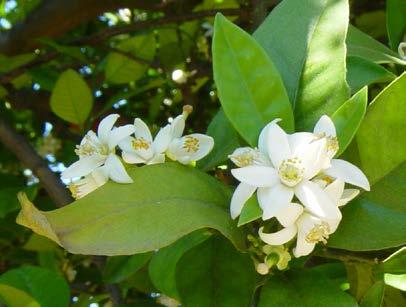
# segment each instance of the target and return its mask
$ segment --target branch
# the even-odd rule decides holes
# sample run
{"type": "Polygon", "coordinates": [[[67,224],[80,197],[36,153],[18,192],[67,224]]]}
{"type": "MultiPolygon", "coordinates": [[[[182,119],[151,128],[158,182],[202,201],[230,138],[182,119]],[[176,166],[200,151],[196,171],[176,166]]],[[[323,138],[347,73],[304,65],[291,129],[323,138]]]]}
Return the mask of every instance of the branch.
{"type": "Polygon", "coordinates": [[[37,176],[52,200],[53,200],[58,207],[61,207],[71,202],[72,199],[66,188],[62,183],[55,173],[50,170],[47,164],[36,152],[24,137],[19,134],[0,117],[0,140],[8,150],[9,150],[25,165],[32,170],[35,175],[37,176]]]}
{"type": "Polygon", "coordinates": [[[377,258],[373,258],[367,257],[360,253],[356,253],[347,251],[343,251],[336,249],[327,248],[323,248],[323,249],[316,253],[315,256],[331,259],[339,260],[345,262],[357,262],[373,264],[377,264],[379,263],[379,259],[377,258]]]}

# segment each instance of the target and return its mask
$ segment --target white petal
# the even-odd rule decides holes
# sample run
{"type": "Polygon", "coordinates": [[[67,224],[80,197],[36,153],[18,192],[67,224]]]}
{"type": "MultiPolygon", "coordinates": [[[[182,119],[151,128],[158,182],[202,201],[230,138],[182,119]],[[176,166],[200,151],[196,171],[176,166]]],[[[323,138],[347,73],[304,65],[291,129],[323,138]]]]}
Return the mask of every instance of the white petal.
{"type": "Polygon", "coordinates": [[[332,201],[325,191],[320,188],[317,184],[309,181],[303,181],[295,187],[295,194],[305,207],[309,211],[319,217],[323,219],[334,219],[340,217],[341,213],[337,207],[332,201]]]}
{"type": "Polygon", "coordinates": [[[345,189],[339,201],[338,207],[339,205],[340,207],[345,205],[357,196],[361,192],[357,189],[345,189]]]}
{"type": "Polygon", "coordinates": [[[275,169],[271,167],[263,166],[249,166],[247,167],[239,168],[231,170],[232,175],[238,180],[240,181],[256,187],[271,187],[277,183],[280,182],[279,177],[275,169]]]}
{"type": "Polygon", "coordinates": [[[259,204],[263,211],[262,219],[265,220],[269,219],[277,215],[280,211],[289,206],[294,194],[294,190],[280,183],[276,183],[273,187],[267,188],[259,188],[257,194],[259,204]]]}
{"type": "Polygon", "coordinates": [[[302,213],[303,211],[303,206],[299,204],[295,203],[291,203],[277,213],[276,216],[277,219],[282,226],[287,227],[293,225],[302,213]]]}
{"type": "Polygon", "coordinates": [[[134,137],[128,136],[118,143],[119,148],[123,151],[130,152],[135,152],[135,150],[132,145],[132,142],[136,139],[132,138],[134,137]]]}
{"type": "Polygon", "coordinates": [[[323,139],[315,140],[308,144],[301,146],[296,149],[296,155],[301,161],[304,168],[304,179],[310,179],[317,175],[323,167],[326,159],[327,158],[326,153],[326,141],[323,137],[323,139]]]}
{"type": "Polygon", "coordinates": [[[303,256],[309,255],[314,249],[315,247],[315,243],[310,243],[306,241],[306,238],[307,234],[305,233],[303,233],[299,228],[297,238],[297,243],[295,248],[293,248],[293,255],[297,258],[303,256]]]}
{"type": "Polygon", "coordinates": [[[292,226],[284,228],[281,230],[274,233],[265,233],[263,232],[263,228],[262,226],[259,230],[259,235],[261,239],[261,240],[270,245],[281,245],[289,241],[294,238],[297,232],[297,229],[295,225],[292,225],[292,226]]]}
{"type": "Polygon", "coordinates": [[[297,156],[297,151],[303,146],[305,146],[309,144],[315,140],[316,138],[314,134],[309,132],[297,132],[290,135],[288,135],[288,138],[291,150],[292,156],[297,156]]]}
{"type": "Polygon", "coordinates": [[[108,180],[108,174],[107,170],[105,166],[101,166],[103,167],[99,167],[96,169],[90,174],[95,182],[99,187],[105,184],[108,180]]]}
{"type": "Polygon", "coordinates": [[[325,134],[325,136],[329,136],[336,137],[336,131],[335,126],[331,118],[326,115],[323,115],[316,124],[314,128],[314,133],[318,135],[321,135],[325,134]]]}
{"type": "Polygon", "coordinates": [[[148,127],[145,123],[145,122],[140,119],[141,118],[136,118],[134,121],[134,126],[135,130],[134,134],[136,138],[142,138],[147,141],[147,142],[152,143],[152,136],[150,131],[148,127]]]}
{"type": "Polygon", "coordinates": [[[240,183],[235,190],[232,196],[230,208],[230,211],[232,219],[234,219],[239,216],[244,205],[251,196],[252,196],[256,189],[257,188],[244,183],[240,183]]]}
{"type": "Polygon", "coordinates": [[[80,159],[71,165],[61,173],[61,174],[62,179],[68,179],[76,177],[79,177],[87,175],[100,166],[105,162],[106,158],[105,156],[97,155],[93,155],[89,156],[86,156],[80,159]]]}
{"type": "Polygon", "coordinates": [[[166,151],[168,147],[171,140],[171,129],[170,125],[165,126],[165,127],[160,129],[155,138],[153,142],[153,147],[155,152],[158,153],[162,153],[166,151]]]}
{"type": "Polygon", "coordinates": [[[97,134],[100,139],[103,143],[107,144],[109,139],[110,133],[115,123],[119,117],[119,115],[117,114],[111,114],[107,116],[99,123],[97,134]]]}
{"type": "Polygon", "coordinates": [[[123,151],[122,153],[122,157],[125,162],[131,164],[147,163],[146,162],[146,160],[138,155],[136,152],[129,152],[123,151]]]}
{"type": "Polygon", "coordinates": [[[334,204],[338,205],[339,202],[343,194],[344,190],[344,185],[345,185],[344,181],[340,180],[341,179],[337,179],[325,187],[324,190],[328,195],[334,204]]]}
{"type": "Polygon", "coordinates": [[[344,160],[338,159],[332,159],[331,164],[331,168],[323,171],[328,175],[334,178],[340,179],[348,183],[362,188],[368,191],[370,190],[370,187],[368,179],[360,169],[354,165],[344,160]]]}
{"type": "Polygon", "coordinates": [[[165,155],[163,154],[157,154],[153,156],[152,159],[147,162],[148,165],[164,163],[165,161],[165,155]]]}
{"type": "Polygon", "coordinates": [[[189,154],[192,160],[193,161],[197,161],[201,159],[211,152],[214,146],[214,140],[212,137],[202,134],[191,134],[181,138],[182,142],[182,148],[184,152],[189,154]],[[197,151],[189,150],[189,152],[185,142],[192,139],[198,142],[198,147],[197,151]]]}
{"type": "Polygon", "coordinates": [[[120,160],[116,155],[112,154],[110,154],[107,159],[105,163],[106,168],[108,172],[110,179],[118,183],[131,183],[134,181],[129,176],[120,160]]]}
{"type": "Polygon", "coordinates": [[[181,114],[174,119],[171,124],[171,130],[172,138],[179,138],[182,136],[185,126],[185,116],[182,114],[181,114]]]}
{"type": "Polygon", "coordinates": [[[279,118],[275,119],[265,126],[261,131],[258,142],[258,148],[260,151],[261,152],[267,156],[269,156],[268,154],[267,143],[269,127],[272,125],[277,123],[281,121],[281,120],[282,119],[279,118]]]}
{"type": "Polygon", "coordinates": [[[113,129],[110,133],[108,141],[108,145],[109,149],[113,149],[116,145],[129,136],[134,133],[134,126],[132,125],[126,125],[113,129]]]}
{"type": "Polygon", "coordinates": [[[266,137],[265,142],[266,148],[270,158],[275,168],[279,168],[279,166],[282,161],[291,157],[291,152],[287,133],[275,123],[271,123],[268,128],[267,132],[265,136],[266,137]]]}

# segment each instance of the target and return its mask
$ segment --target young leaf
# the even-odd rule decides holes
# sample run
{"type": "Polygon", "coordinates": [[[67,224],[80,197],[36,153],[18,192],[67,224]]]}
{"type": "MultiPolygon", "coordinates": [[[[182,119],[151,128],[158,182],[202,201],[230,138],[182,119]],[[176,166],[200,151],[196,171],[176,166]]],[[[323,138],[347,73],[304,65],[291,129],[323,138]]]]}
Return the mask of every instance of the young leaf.
{"type": "Polygon", "coordinates": [[[177,281],[177,286],[181,297],[181,301],[184,306],[224,306],[243,307],[250,306],[251,300],[254,293],[256,276],[255,270],[251,259],[248,254],[244,254],[237,252],[229,242],[220,237],[213,237],[185,253],[178,263],[176,275],[177,281]]]}
{"type": "Polygon", "coordinates": [[[276,118],[281,118],[281,126],[289,131],[293,131],[293,117],[290,103],[282,81],[275,67],[264,51],[254,39],[240,28],[233,24],[220,14],[216,14],[213,44],[213,63],[214,77],[223,109],[231,123],[243,138],[252,146],[256,146],[260,131],[267,123],[276,118]]]}
{"type": "Polygon", "coordinates": [[[216,229],[232,241],[239,248],[243,249],[245,244],[242,232],[238,229],[229,216],[228,208],[229,204],[229,193],[222,184],[204,173],[176,163],[166,163],[129,169],[128,172],[135,182],[131,184],[120,184],[109,182],[92,193],[68,206],[52,211],[43,212],[38,210],[27,200],[22,200],[22,210],[17,218],[17,222],[58,243],[71,253],[99,255],[126,255],[151,251],[167,246],[187,234],[195,230],[208,227],[216,229]]]}
{"type": "Polygon", "coordinates": [[[93,99],[91,91],[86,83],[78,73],[72,69],[68,69],[59,76],[51,95],[50,105],[53,112],[59,117],[71,123],[82,126],[88,117],[93,105],[93,99]]]}
{"type": "Polygon", "coordinates": [[[6,285],[15,288],[24,292],[34,299],[43,307],[67,307],[70,302],[69,288],[65,280],[58,274],[49,270],[32,266],[24,266],[17,269],[9,270],[0,276],[0,285],[6,285]]]}
{"type": "Polygon", "coordinates": [[[247,201],[242,210],[238,221],[238,225],[239,227],[243,225],[251,222],[260,218],[261,218],[262,214],[262,210],[259,206],[259,205],[256,194],[255,194],[247,201]]]}
{"type": "Polygon", "coordinates": [[[239,146],[239,140],[238,135],[233,126],[232,126],[222,110],[220,110],[215,116],[209,125],[206,134],[214,138],[215,144],[213,149],[208,156],[201,160],[197,163],[198,167],[206,171],[211,169],[223,162],[227,160],[229,155],[239,146]]]}
{"type": "Polygon", "coordinates": [[[406,2],[403,0],[386,0],[386,6],[387,10],[386,11],[387,25],[388,35],[391,47],[393,50],[397,50],[399,43],[405,40],[406,28],[406,2]]]}
{"type": "Polygon", "coordinates": [[[299,130],[312,128],[322,114],[331,114],[345,101],[350,97],[346,80],[346,66],[345,59],[346,55],[345,40],[348,22],[348,0],[285,0],[278,5],[255,33],[254,36],[264,48],[281,73],[292,102],[294,103],[296,123],[299,130]]]}
{"type": "Polygon", "coordinates": [[[337,154],[338,157],[341,153],[343,153],[352,140],[356,133],[364,117],[366,109],[368,96],[367,95],[367,87],[365,87],[357,93],[346,102],[332,115],[332,119],[335,125],[337,131],[337,135],[339,143],[339,151],[337,154]]]}
{"type": "Polygon", "coordinates": [[[399,250],[393,254],[391,255],[381,263],[378,265],[377,270],[379,272],[383,272],[393,274],[406,274],[406,247],[404,247],[399,250]]]}
{"type": "Polygon", "coordinates": [[[180,296],[176,286],[176,269],[178,262],[183,255],[186,252],[209,238],[212,234],[205,230],[198,230],[175,242],[175,243],[167,247],[160,249],[152,258],[149,265],[149,274],[152,282],[158,290],[170,297],[180,300],[180,296]]]}

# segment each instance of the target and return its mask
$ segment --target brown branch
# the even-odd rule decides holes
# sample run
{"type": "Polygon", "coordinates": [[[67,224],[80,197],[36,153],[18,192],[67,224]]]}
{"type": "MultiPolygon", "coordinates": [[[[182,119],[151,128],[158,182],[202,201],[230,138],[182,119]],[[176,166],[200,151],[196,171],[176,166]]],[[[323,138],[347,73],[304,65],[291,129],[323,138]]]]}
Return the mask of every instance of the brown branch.
{"type": "Polygon", "coordinates": [[[55,173],[50,170],[47,164],[36,152],[24,137],[19,134],[7,123],[0,117],[0,140],[8,150],[9,150],[27,167],[33,171],[33,172],[38,178],[51,198],[59,208],[71,202],[72,199],[66,188],[62,183],[55,173]]]}

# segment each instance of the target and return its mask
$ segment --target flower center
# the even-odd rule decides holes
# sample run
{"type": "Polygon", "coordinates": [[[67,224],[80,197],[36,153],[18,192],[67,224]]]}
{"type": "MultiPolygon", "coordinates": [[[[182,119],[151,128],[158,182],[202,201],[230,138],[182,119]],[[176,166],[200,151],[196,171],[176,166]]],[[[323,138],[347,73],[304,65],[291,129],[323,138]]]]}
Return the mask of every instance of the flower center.
{"type": "Polygon", "coordinates": [[[322,222],[319,224],[314,226],[307,235],[305,240],[309,243],[313,243],[322,242],[325,244],[327,243],[327,239],[329,238],[329,234],[330,230],[328,223],[324,222],[322,222]]]}
{"type": "Polygon", "coordinates": [[[200,146],[199,144],[199,140],[197,138],[190,136],[186,136],[185,139],[183,146],[183,150],[184,149],[188,152],[197,152],[200,146]]]}
{"type": "Polygon", "coordinates": [[[147,141],[142,137],[138,138],[134,138],[136,139],[132,140],[132,146],[135,150],[139,150],[143,149],[144,150],[148,150],[150,147],[150,143],[147,141]]]}
{"type": "Polygon", "coordinates": [[[107,155],[109,154],[109,150],[108,146],[99,142],[98,140],[96,141],[93,139],[88,135],[86,135],[83,144],[79,145],[76,145],[75,153],[79,156],[89,156],[94,154],[107,155]]]}
{"type": "Polygon", "coordinates": [[[301,181],[303,177],[304,169],[301,164],[301,162],[297,157],[289,159],[283,160],[280,166],[278,171],[280,179],[284,184],[290,187],[292,187],[296,185],[301,181]]]}

